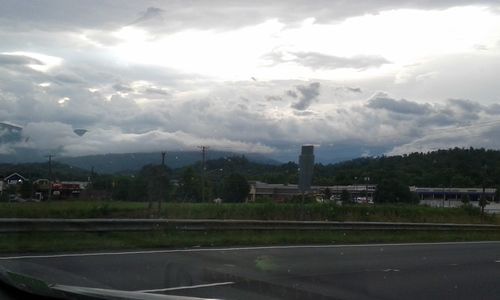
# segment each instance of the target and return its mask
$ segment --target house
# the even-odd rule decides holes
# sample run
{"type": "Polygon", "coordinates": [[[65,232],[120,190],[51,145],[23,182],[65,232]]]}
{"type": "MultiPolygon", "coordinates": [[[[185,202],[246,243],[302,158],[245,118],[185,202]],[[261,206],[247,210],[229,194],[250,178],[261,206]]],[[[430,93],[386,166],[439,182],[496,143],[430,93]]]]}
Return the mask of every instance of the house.
{"type": "Polygon", "coordinates": [[[21,184],[26,181],[30,181],[28,179],[21,175],[17,173],[13,173],[3,179],[3,182],[7,185],[14,185],[21,184]]]}
{"type": "Polygon", "coordinates": [[[88,182],[76,181],[65,181],[61,182],[53,182],[52,185],[52,195],[61,198],[75,198],[79,197],[82,191],[88,186],[88,182]]]}
{"type": "Polygon", "coordinates": [[[39,179],[33,182],[35,187],[36,191],[42,194],[44,198],[48,197],[49,191],[51,192],[51,196],[62,199],[67,198],[75,198],[80,196],[83,190],[87,188],[89,182],[85,181],[56,181],[51,183],[48,179],[39,179]]]}

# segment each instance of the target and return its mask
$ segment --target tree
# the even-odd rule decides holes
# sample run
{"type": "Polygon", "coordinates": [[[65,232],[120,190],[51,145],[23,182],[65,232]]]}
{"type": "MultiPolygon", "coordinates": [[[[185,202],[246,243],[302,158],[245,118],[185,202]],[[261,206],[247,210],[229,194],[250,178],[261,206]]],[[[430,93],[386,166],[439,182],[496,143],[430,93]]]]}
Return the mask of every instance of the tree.
{"type": "Polygon", "coordinates": [[[455,174],[451,179],[451,184],[449,184],[453,187],[460,187],[464,188],[473,186],[474,184],[472,180],[469,177],[463,176],[459,174],[455,174]]]}
{"type": "Polygon", "coordinates": [[[201,188],[201,178],[196,173],[192,167],[187,167],[180,176],[179,183],[179,187],[177,191],[177,197],[181,198],[183,201],[198,202],[202,200],[201,193],[202,193],[201,188]]]}
{"type": "Polygon", "coordinates": [[[140,176],[118,176],[113,181],[112,198],[125,201],[147,201],[147,184],[146,179],[140,176]]]}
{"type": "Polygon", "coordinates": [[[327,187],[328,188],[325,188],[324,192],[323,192],[325,200],[328,201],[330,201],[330,199],[332,195],[332,194],[331,190],[327,187]]]}
{"type": "Polygon", "coordinates": [[[161,209],[161,204],[164,199],[167,195],[169,183],[168,169],[162,165],[146,165],[140,171],[139,175],[146,183],[148,203],[148,208],[151,209],[152,207],[152,202],[156,199],[158,202],[158,213],[161,209]]]}
{"type": "Polygon", "coordinates": [[[342,203],[343,204],[347,204],[352,203],[352,196],[348,191],[344,189],[341,193],[340,200],[342,203]]]}
{"type": "Polygon", "coordinates": [[[461,197],[461,201],[463,206],[467,206],[471,204],[470,203],[469,196],[466,194],[462,194],[461,197]]]}
{"type": "Polygon", "coordinates": [[[397,180],[393,178],[386,178],[381,181],[378,185],[374,197],[374,201],[377,203],[394,203],[401,202],[412,203],[416,202],[415,196],[411,193],[408,186],[397,180]]]}
{"type": "Polygon", "coordinates": [[[244,202],[248,195],[250,190],[250,187],[245,177],[238,173],[233,173],[228,176],[224,178],[222,194],[223,201],[228,202],[244,202]]]}
{"type": "Polygon", "coordinates": [[[19,192],[22,198],[29,199],[33,197],[32,192],[33,194],[33,187],[31,181],[26,181],[23,181],[19,189],[19,192]]]}

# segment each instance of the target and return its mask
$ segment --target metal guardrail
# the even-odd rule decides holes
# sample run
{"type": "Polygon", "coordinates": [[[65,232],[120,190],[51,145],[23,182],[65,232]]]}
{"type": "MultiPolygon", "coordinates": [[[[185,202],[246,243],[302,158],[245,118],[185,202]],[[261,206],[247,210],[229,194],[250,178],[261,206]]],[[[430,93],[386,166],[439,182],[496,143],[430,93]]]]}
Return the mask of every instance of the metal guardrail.
{"type": "Polygon", "coordinates": [[[500,225],[480,224],[422,223],[363,222],[341,222],[319,221],[273,221],[251,220],[226,220],[204,219],[35,219],[13,218],[0,219],[0,233],[45,232],[105,232],[170,230],[193,231],[234,230],[298,230],[302,231],[325,230],[430,230],[435,231],[462,230],[485,231],[500,230],[500,225]]]}

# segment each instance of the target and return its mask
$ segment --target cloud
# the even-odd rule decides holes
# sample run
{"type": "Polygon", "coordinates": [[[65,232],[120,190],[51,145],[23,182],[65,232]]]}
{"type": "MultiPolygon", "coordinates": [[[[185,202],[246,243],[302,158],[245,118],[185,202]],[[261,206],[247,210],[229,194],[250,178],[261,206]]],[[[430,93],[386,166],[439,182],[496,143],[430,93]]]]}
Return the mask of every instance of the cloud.
{"type": "Polygon", "coordinates": [[[351,68],[360,70],[379,66],[390,63],[387,59],[377,55],[359,55],[351,57],[343,57],[330,55],[314,52],[291,52],[287,53],[283,52],[272,52],[264,55],[264,58],[271,61],[273,65],[292,62],[310,68],[314,70],[319,69],[332,69],[351,68]]]}
{"type": "MultiPolygon", "coordinates": [[[[486,44],[487,50],[477,51],[478,55],[451,54],[426,60],[400,74],[400,83],[393,83],[399,68],[396,64],[386,65],[392,57],[379,55],[332,54],[336,49],[305,43],[299,48],[262,47],[262,53],[284,73],[298,80],[272,80],[258,73],[249,73],[244,81],[226,81],[172,69],[154,61],[149,64],[133,63],[122,57],[128,52],[141,52],[133,47],[121,48],[122,39],[114,34],[125,26],[141,27],[138,32],[147,32],[147,38],[160,40],[165,37],[188,32],[225,32],[263,30],[278,24],[280,32],[307,27],[305,19],[310,18],[311,26],[339,24],[348,17],[376,14],[384,10],[413,8],[440,9],[469,4],[469,1],[400,1],[392,0],[370,1],[257,1],[250,4],[238,1],[195,1],[188,4],[181,1],[121,1],[119,5],[112,1],[59,1],[53,4],[27,0],[4,2],[0,14],[0,37],[4,51],[12,51],[19,55],[0,55],[0,119],[19,123],[24,127],[23,136],[29,134],[29,142],[23,144],[0,138],[1,152],[25,146],[35,149],[56,148],[68,155],[111,152],[150,151],[166,147],[191,149],[200,144],[208,144],[214,148],[227,147],[236,150],[288,153],[303,143],[322,144],[322,149],[331,149],[328,144],[345,145],[346,153],[353,152],[379,154],[383,151],[405,151],[435,147],[439,141],[436,132],[446,133],[439,145],[445,147],[464,145],[500,147],[494,121],[500,112],[498,93],[499,63],[498,46],[486,44]],[[34,51],[62,59],[59,64],[44,72],[39,72],[26,65],[45,65],[46,61],[22,54],[34,51]],[[349,75],[364,69],[369,76],[365,79],[350,79],[349,75]],[[322,73],[340,73],[340,79],[330,80],[320,77],[322,73]],[[81,137],[74,134],[74,128],[84,128],[90,131],[81,137]],[[370,97],[372,93],[382,89],[389,92],[370,97]],[[305,75],[293,72],[307,69],[305,75]],[[63,103],[57,103],[61,99],[72,99],[63,103]],[[492,136],[488,139],[486,127],[492,136]]],[[[259,31],[256,40],[260,48],[263,37],[259,31]]],[[[473,3],[491,4],[495,1],[482,1],[473,3]]],[[[200,46],[199,53],[211,51],[200,46]]],[[[179,54],[189,59],[189,55],[183,52],[179,54]]]]}
{"type": "Polygon", "coordinates": [[[280,96],[267,96],[265,97],[266,101],[281,101],[284,99],[280,96]]]}
{"type": "Polygon", "coordinates": [[[469,100],[461,99],[449,99],[448,101],[450,105],[458,108],[465,112],[467,112],[472,113],[481,111],[484,108],[480,104],[469,100]]]}
{"type": "Polygon", "coordinates": [[[391,63],[388,60],[378,55],[358,55],[350,57],[344,57],[324,54],[316,52],[272,52],[265,55],[263,58],[271,61],[273,65],[285,63],[295,63],[314,70],[321,69],[330,70],[347,68],[361,70],[370,68],[379,67],[382,65],[391,63]]]}
{"type": "Polygon", "coordinates": [[[60,73],[58,74],[53,76],[54,79],[59,82],[62,83],[76,84],[85,82],[81,77],[75,74],[71,73],[60,73]]]}
{"type": "Polygon", "coordinates": [[[117,83],[112,86],[114,90],[121,92],[129,92],[133,91],[133,88],[124,84],[118,83],[117,83]]]}
{"type": "Polygon", "coordinates": [[[2,20],[1,26],[8,29],[17,28],[28,30],[35,28],[47,30],[76,30],[84,28],[99,29],[115,29],[131,23],[144,25],[147,21],[162,18],[161,24],[156,24],[158,32],[167,32],[185,28],[205,29],[210,28],[224,30],[247,26],[263,22],[270,19],[277,18],[286,23],[297,24],[312,16],[316,18],[315,23],[326,24],[340,21],[350,17],[363,15],[376,14],[384,10],[401,9],[444,9],[461,5],[490,5],[494,8],[499,2],[495,0],[482,0],[478,1],[458,0],[429,1],[409,0],[404,1],[392,0],[368,1],[320,0],[316,1],[298,0],[254,1],[251,6],[247,2],[218,0],[210,1],[191,1],[187,4],[183,1],[144,1],[122,0],[119,5],[114,1],[89,0],[85,1],[60,1],[48,3],[31,0],[23,1],[3,1],[0,15],[2,20]]]}
{"type": "Polygon", "coordinates": [[[0,53],[0,65],[26,65],[31,64],[42,65],[43,63],[39,60],[35,59],[35,58],[23,55],[3,54],[0,53]]]}
{"type": "Polygon", "coordinates": [[[73,156],[108,153],[148,152],[162,150],[166,147],[170,150],[190,150],[195,148],[199,145],[206,145],[212,147],[213,149],[257,153],[270,153],[276,151],[272,147],[266,146],[259,143],[252,143],[236,140],[207,138],[201,137],[181,131],[175,131],[171,132],[162,130],[153,130],[142,133],[127,133],[118,128],[108,128],[102,129],[96,128],[87,132],[85,135],[79,136],[74,134],[74,130],[66,124],[55,122],[50,123],[44,122],[30,123],[25,127],[26,134],[31,137],[28,145],[23,146],[23,148],[46,149],[63,156],[73,156]]]}
{"type": "Polygon", "coordinates": [[[130,23],[130,25],[146,22],[153,20],[163,21],[163,16],[164,10],[160,8],[156,7],[148,7],[145,11],[141,12],[139,17],[137,19],[130,23]]]}
{"type": "Polygon", "coordinates": [[[169,92],[167,90],[159,88],[153,87],[147,87],[149,88],[145,88],[143,92],[148,94],[159,95],[169,95],[169,92]]]}
{"type": "Polygon", "coordinates": [[[294,111],[293,114],[297,116],[307,117],[310,116],[316,115],[316,113],[312,111],[294,111]]]}
{"type": "Polygon", "coordinates": [[[387,94],[383,93],[379,93],[372,97],[368,102],[366,106],[370,108],[377,109],[381,109],[396,113],[405,114],[413,114],[420,115],[429,113],[430,111],[429,105],[425,104],[421,104],[403,99],[397,100],[390,98],[387,94]]]}
{"type": "Polygon", "coordinates": [[[489,105],[486,109],[485,107],[485,111],[487,114],[494,115],[500,114],[500,104],[497,104],[496,103],[489,105]]]}
{"type": "MultiPolygon", "coordinates": [[[[143,101],[143,91],[150,83],[134,87],[131,93],[118,93],[113,86],[117,83],[112,77],[98,92],[90,92],[83,86],[56,86],[45,89],[40,88],[33,82],[21,89],[28,92],[25,97],[0,91],[0,102],[5,103],[0,109],[0,118],[7,118],[23,126],[23,136],[30,137],[28,143],[0,143],[3,152],[18,148],[38,149],[45,152],[50,151],[69,156],[114,152],[131,152],[152,151],[164,149],[190,150],[201,144],[207,144],[213,148],[235,151],[271,153],[277,157],[287,157],[289,149],[296,149],[303,143],[321,144],[323,149],[330,149],[335,152],[324,150],[325,160],[332,152],[336,155],[360,155],[364,152],[376,154],[434,148],[438,139],[430,137],[443,130],[442,146],[449,147],[467,145],[478,146],[488,136],[480,130],[484,125],[475,129],[454,129],[486,122],[495,116],[489,114],[496,106],[486,106],[470,100],[453,99],[449,101],[426,103],[395,99],[389,94],[378,93],[367,101],[340,102],[344,94],[336,95],[340,91],[345,91],[345,86],[326,82],[308,82],[288,81],[260,82],[258,88],[246,82],[235,82],[230,85],[210,86],[209,91],[186,94],[173,89],[167,99],[143,101]],[[294,108],[286,101],[267,101],[264,95],[280,95],[285,99],[293,101],[294,108]],[[321,99],[337,99],[318,103],[314,111],[309,109],[312,103],[319,98],[321,91],[321,99]],[[56,103],[64,95],[72,99],[63,107],[56,103]],[[84,128],[89,131],[81,137],[74,134],[74,128],[84,128]],[[338,149],[334,145],[345,145],[350,151],[338,149]]],[[[137,83],[129,78],[122,78],[124,85],[132,89],[137,83]]],[[[488,140],[488,145],[500,147],[500,142],[488,140]]],[[[357,97],[364,95],[367,91],[350,93],[357,97]]],[[[158,84],[156,88],[168,88],[158,84]]]]}
{"type": "Polygon", "coordinates": [[[2,122],[0,122],[0,144],[17,143],[21,141],[22,139],[22,127],[2,122]]]}
{"type": "Polygon", "coordinates": [[[358,88],[349,87],[345,87],[346,90],[354,93],[362,93],[362,89],[358,87],[358,88]]]}
{"type": "Polygon", "coordinates": [[[297,98],[298,96],[296,92],[292,90],[287,90],[285,93],[286,95],[293,98],[297,98]]]}
{"type": "MultiPolygon", "coordinates": [[[[298,93],[298,102],[292,103],[291,107],[297,110],[305,110],[311,105],[313,101],[315,101],[320,94],[319,90],[320,88],[320,82],[314,82],[307,85],[299,85],[295,87],[298,93]]],[[[294,95],[295,91],[288,91],[287,94],[290,95],[294,95]]]]}
{"type": "Polygon", "coordinates": [[[313,52],[300,52],[294,53],[297,57],[294,61],[300,64],[313,69],[332,69],[345,68],[364,69],[374,67],[378,67],[384,64],[391,63],[384,58],[380,56],[372,55],[374,56],[365,55],[361,55],[350,57],[342,57],[327,55],[319,53],[313,52]]]}

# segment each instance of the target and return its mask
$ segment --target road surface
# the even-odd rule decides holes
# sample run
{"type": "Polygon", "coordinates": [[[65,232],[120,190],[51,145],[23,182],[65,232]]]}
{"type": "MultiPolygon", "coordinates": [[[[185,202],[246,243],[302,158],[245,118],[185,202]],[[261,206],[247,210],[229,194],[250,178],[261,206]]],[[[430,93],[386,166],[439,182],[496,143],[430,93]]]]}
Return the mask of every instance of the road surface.
{"type": "Polygon", "coordinates": [[[498,299],[500,294],[500,242],[479,242],[473,243],[410,244],[376,245],[259,247],[204,249],[197,248],[180,250],[96,253],[62,255],[1,257],[0,264],[12,270],[38,277],[52,283],[92,287],[227,299],[457,299],[498,299]]]}

